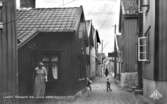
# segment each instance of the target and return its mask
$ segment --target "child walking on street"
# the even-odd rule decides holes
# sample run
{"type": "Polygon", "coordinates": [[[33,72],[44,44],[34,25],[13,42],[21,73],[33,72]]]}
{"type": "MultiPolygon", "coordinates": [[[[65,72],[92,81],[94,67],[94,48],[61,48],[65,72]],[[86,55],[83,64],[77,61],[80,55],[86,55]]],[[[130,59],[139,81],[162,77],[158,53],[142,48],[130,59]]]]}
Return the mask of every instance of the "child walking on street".
{"type": "Polygon", "coordinates": [[[92,81],[88,78],[87,79],[87,86],[89,89],[91,93],[92,90],[91,85],[92,81]]]}
{"type": "Polygon", "coordinates": [[[108,78],[107,79],[106,85],[107,89],[107,92],[112,91],[110,84],[111,86],[111,84],[108,78]]]}
{"type": "Polygon", "coordinates": [[[86,84],[87,88],[89,88],[88,95],[89,96],[92,91],[92,87],[91,86],[92,82],[88,77],[86,78],[87,82],[87,86],[86,84]]]}

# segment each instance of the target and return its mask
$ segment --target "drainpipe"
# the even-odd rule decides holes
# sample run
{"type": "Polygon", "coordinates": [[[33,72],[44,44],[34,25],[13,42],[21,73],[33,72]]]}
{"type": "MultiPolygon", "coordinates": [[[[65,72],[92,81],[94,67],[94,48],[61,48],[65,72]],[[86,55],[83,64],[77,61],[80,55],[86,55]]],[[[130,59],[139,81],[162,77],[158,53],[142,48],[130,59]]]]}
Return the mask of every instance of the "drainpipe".
{"type": "MultiPolygon", "coordinates": [[[[139,61],[138,62],[137,66],[138,76],[138,86],[136,86],[140,89],[144,88],[143,87],[143,63],[139,61]]],[[[138,37],[142,36],[143,32],[143,13],[139,13],[138,19],[139,31],[138,37]]]]}

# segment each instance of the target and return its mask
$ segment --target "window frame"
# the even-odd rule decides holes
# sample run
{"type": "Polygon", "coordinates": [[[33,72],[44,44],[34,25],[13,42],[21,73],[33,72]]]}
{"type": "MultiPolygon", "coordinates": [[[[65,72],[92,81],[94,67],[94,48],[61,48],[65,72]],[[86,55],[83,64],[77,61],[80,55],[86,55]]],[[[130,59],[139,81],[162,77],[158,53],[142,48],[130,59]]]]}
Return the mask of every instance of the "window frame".
{"type": "Polygon", "coordinates": [[[139,36],[138,39],[137,47],[137,51],[138,55],[137,53],[138,61],[141,62],[150,62],[150,45],[149,47],[150,43],[150,39],[149,34],[150,36],[150,30],[151,26],[147,29],[146,33],[142,34],[142,36],[139,36]],[[142,58],[141,57],[142,53],[144,57],[145,54],[145,56],[146,57],[142,58]],[[143,51],[141,51],[141,47],[143,47],[143,51]],[[141,41],[145,41],[146,42],[141,42],[141,41]],[[143,43],[145,44],[142,44],[143,43]]]}
{"type": "Polygon", "coordinates": [[[0,8],[4,7],[3,6],[3,1],[0,1],[0,8]]]}
{"type": "Polygon", "coordinates": [[[0,27],[1,31],[3,28],[3,24],[4,23],[0,22],[0,27]]]}

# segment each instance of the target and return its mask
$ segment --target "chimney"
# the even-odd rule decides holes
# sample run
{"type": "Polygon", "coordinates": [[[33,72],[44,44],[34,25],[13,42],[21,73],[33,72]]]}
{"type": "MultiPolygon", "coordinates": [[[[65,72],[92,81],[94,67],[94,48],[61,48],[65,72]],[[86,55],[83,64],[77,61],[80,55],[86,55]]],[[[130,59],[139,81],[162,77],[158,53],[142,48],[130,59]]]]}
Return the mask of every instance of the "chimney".
{"type": "Polygon", "coordinates": [[[17,9],[28,8],[35,8],[35,0],[16,0],[17,5],[17,9]]]}

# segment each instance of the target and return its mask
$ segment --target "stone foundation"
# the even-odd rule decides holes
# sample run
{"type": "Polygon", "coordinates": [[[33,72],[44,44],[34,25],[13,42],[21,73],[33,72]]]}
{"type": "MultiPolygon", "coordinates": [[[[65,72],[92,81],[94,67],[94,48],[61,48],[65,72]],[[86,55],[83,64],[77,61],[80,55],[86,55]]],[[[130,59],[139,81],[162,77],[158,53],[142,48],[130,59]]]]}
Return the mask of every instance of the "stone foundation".
{"type": "Polygon", "coordinates": [[[126,73],[121,73],[120,86],[123,87],[129,87],[130,88],[134,86],[137,86],[138,82],[138,76],[137,72],[124,72],[126,73]]]}

